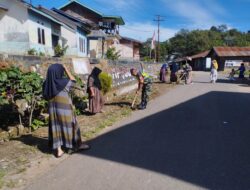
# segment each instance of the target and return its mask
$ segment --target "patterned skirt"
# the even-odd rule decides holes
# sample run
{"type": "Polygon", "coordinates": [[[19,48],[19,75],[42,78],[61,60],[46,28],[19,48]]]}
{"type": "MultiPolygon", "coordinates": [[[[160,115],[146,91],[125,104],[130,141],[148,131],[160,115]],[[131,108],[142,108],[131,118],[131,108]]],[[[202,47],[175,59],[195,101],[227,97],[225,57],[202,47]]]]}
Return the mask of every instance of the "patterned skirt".
{"type": "Polygon", "coordinates": [[[49,102],[49,113],[50,117],[49,118],[49,142],[50,146],[54,149],[56,149],[62,146],[69,149],[76,148],[81,144],[81,135],[74,111],[71,99],[66,91],[62,91],[55,97],[51,100],[49,102]]]}

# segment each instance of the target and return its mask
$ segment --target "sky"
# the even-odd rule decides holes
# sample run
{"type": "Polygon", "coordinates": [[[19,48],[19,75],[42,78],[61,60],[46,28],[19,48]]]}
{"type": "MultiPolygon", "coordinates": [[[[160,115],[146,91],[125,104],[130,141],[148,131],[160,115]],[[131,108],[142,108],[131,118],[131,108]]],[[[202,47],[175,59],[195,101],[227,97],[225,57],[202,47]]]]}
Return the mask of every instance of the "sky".
{"type": "MultiPolygon", "coordinates": [[[[217,26],[225,23],[230,28],[235,28],[241,31],[246,32],[250,30],[250,13],[249,15],[250,0],[79,0],[79,1],[92,8],[107,15],[115,15],[122,16],[126,23],[126,25],[120,27],[120,31],[121,35],[137,39],[143,41],[153,36],[154,31],[157,32],[157,24],[154,20],[156,15],[162,15],[164,21],[161,22],[161,26],[160,41],[164,41],[172,37],[181,29],[186,29],[190,30],[197,29],[208,29],[212,26],[217,26]]],[[[32,0],[33,5],[41,5],[48,8],[56,7],[56,9],[70,0],[32,0]]]]}

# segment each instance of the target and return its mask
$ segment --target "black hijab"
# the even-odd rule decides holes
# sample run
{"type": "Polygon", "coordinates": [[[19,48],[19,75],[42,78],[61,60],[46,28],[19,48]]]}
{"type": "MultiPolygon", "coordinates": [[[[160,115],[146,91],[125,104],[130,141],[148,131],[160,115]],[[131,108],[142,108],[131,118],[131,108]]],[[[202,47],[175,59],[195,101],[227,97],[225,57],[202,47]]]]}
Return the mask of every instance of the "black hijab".
{"type": "Polygon", "coordinates": [[[95,67],[92,71],[89,77],[88,82],[88,89],[90,86],[89,82],[90,78],[93,78],[94,82],[93,85],[99,89],[101,89],[101,83],[99,77],[100,73],[102,73],[102,70],[97,67],[95,67]]]}
{"type": "Polygon", "coordinates": [[[69,79],[65,78],[64,77],[65,68],[60,64],[52,64],[48,69],[46,80],[43,85],[43,94],[44,98],[48,100],[53,98],[57,95],[65,88],[69,81],[69,79]]]}

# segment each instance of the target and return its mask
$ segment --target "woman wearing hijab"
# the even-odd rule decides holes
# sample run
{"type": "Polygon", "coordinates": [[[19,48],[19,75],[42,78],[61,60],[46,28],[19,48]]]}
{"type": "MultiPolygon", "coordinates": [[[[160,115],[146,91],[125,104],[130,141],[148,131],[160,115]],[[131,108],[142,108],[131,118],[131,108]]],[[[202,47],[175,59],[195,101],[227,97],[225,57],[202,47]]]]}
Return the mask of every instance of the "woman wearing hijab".
{"type": "Polygon", "coordinates": [[[81,135],[79,127],[74,113],[72,101],[69,95],[70,90],[74,86],[75,82],[74,76],[70,73],[66,67],[60,64],[54,64],[49,67],[46,80],[43,85],[43,94],[44,98],[48,100],[49,104],[49,142],[53,149],[56,150],[55,157],[61,157],[64,153],[62,147],[69,149],[85,150],[90,148],[88,145],[83,143],[81,139],[81,135]],[[69,77],[67,78],[63,77],[65,73],[69,77]]]}
{"type": "Polygon", "coordinates": [[[165,81],[166,83],[166,76],[167,68],[167,64],[166,63],[162,65],[160,72],[160,81],[164,83],[165,81]]]}
{"type": "Polygon", "coordinates": [[[102,112],[103,104],[103,100],[101,92],[101,83],[99,79],[99,75],[103,71],[96,67],[95,67],[90,75],[88,79],[87,91],[89,95],[89,109],[90,113],[94,114],[102,112]]]}
{"type": "Polygon", "coordinates": [[[243,79],[246,77],[244,76],[245,74],[246,69],[244,64],[243,62],[238,70],[239,72],[240,70],[239,75],[239,79],[243,79]]]}

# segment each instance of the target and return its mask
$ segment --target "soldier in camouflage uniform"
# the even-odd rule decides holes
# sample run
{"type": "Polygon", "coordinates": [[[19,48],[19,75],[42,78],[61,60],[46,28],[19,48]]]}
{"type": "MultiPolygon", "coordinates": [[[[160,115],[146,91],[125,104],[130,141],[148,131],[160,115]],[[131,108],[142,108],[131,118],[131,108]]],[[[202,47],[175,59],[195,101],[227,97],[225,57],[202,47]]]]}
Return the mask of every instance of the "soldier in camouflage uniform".
{"type": "Polygon", "coordinates": [[[138,81],[138,88],[136,92],[137,95],[141,89],[142,91],[141,100],[141,104],[137,108],[141,110],[146,109],[147,104],[149,100],[149,96],[151,92],[152,84],[153,81],[151,76],[148,74],[144,72],[139,72],[134,68],[132,69],[131,70],[131,75],[136,77],[138,81]]]}

